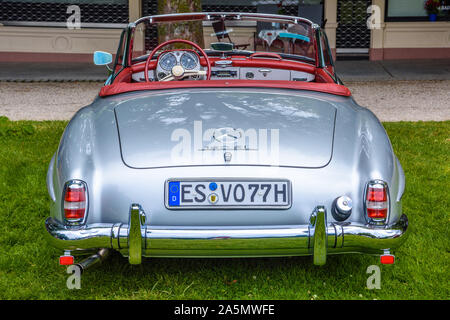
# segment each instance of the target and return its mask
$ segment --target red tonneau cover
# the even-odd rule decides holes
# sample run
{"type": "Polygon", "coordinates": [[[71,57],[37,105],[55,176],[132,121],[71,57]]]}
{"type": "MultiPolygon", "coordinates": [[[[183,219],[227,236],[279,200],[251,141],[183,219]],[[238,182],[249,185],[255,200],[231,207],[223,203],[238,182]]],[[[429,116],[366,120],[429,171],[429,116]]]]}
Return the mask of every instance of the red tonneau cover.
{"type": "Polygon", "coordinates": [[[275,81],[263,80],[265,81],[257,80],[195,80],[193,81],[181,81],[159,82],[152,82],[132,83],[120,82],[105,86],[101,88],[99,95],[103,97],[114,95],[127,92],[149,90],[175,89],[178,88],[232,88],[236,87],[247,88],[274,88],[302,90],[321,92],[342,96],[351,96],[350,90],[345,86],[332,83],[323,83],[303,82],[280,80],[275,81]]]}

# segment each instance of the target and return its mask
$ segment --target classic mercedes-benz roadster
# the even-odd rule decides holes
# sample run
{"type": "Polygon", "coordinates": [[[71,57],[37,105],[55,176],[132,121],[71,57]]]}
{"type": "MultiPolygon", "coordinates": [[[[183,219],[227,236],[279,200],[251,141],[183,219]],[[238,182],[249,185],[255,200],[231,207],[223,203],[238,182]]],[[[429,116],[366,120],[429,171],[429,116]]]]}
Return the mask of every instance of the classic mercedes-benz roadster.
{"type": "Polygon", "coordinates": [[[67,125],[59,146],[49,165],[47,184],[51,202],[50,217],[45,221],[46,233],[51,244],[62,250],[61,265],[74,264],[74,256],[90,254],[78,264],[84,269],[101,260],[112,250],[118,251],[133,264],[140,264],[143,257],[270,257],[311,255],[315,265],[324,265],[328,254],[361,253],[380,255],[382,263],[389,264],[395,262],[391,250],[402,244],[407,237],[408,219],[402,212],[401,201],[405,186],[404,173],[382,124],[371,111],[358,105],[336,74],[326,35],[319,26],[304,18],[278,15],[237,13],[186,13],[144,17],[129,25],[123,30],[116,56],[103,52],[96,52],[93,59],[97,65],[113,63],[110,75],[94,102],[78,111],[67,125]],[[146,27],[157,31],[158,42],[150,52],[144,52],[142,30],[146,27]]]}

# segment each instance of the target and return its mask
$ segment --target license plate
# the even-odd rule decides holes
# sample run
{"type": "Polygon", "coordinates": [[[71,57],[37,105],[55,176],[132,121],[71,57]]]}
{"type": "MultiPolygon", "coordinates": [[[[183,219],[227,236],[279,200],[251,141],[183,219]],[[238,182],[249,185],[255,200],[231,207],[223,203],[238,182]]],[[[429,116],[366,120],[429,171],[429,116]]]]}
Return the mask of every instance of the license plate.
{"type": "Polygon", "coordinates": [[[249,179],[242,180],[220,179],[205,180],[185,179],[171,179],[166,181],[165,204],[168,209],[211,209],[215,208],[222,209],[286,209],[291,206],[291,184],[289,180],[265,179],[259,179],[255,180],[249,179]]]}

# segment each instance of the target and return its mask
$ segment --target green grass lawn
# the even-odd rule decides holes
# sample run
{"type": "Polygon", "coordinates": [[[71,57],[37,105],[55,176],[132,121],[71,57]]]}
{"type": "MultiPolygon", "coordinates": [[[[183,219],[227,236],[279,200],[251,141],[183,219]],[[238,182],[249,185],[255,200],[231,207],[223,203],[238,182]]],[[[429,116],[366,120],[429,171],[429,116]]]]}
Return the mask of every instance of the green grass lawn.
{"type": "Polygon", "coordinates": [[[404,246],[396,251],[396,263],[392,266],[381,266],[381,290],[370,290],[366,288],[366,270],[369,265],[379,264],[378,257],[365,255],[329,256],[324,267],[313,266],[311,257],[240,259],[145,259],[142,265],[132,266],[117,253],[113,253],[106,263],[83,274],[80,291],[66,289],[67,270],[57,264],[57,257],[62,253],[48,246],[43,237],[43,225],[49,211],[49,202],[45,181],[48,163],[58,144],[66,122],[12,122],[0,117],[0,299],[423,299],[449,299],[449,226],[450,122],[384,123],[405,172],[407,184],[403,202],[404,211],[409,217],[411,233],[404,246]]]}

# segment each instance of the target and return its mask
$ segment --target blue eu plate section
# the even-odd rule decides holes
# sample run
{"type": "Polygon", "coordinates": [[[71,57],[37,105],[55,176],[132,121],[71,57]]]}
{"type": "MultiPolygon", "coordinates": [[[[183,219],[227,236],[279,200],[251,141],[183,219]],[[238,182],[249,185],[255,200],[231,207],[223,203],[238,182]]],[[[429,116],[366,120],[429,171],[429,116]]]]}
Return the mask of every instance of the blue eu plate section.
{"type": "Polygon", "coordinates": [[[171,181],[170,183],[169,181],[169,200],[168,202],[169,206],[179,206],[180,204],[180,182],[175,181],[171,181]]]}

